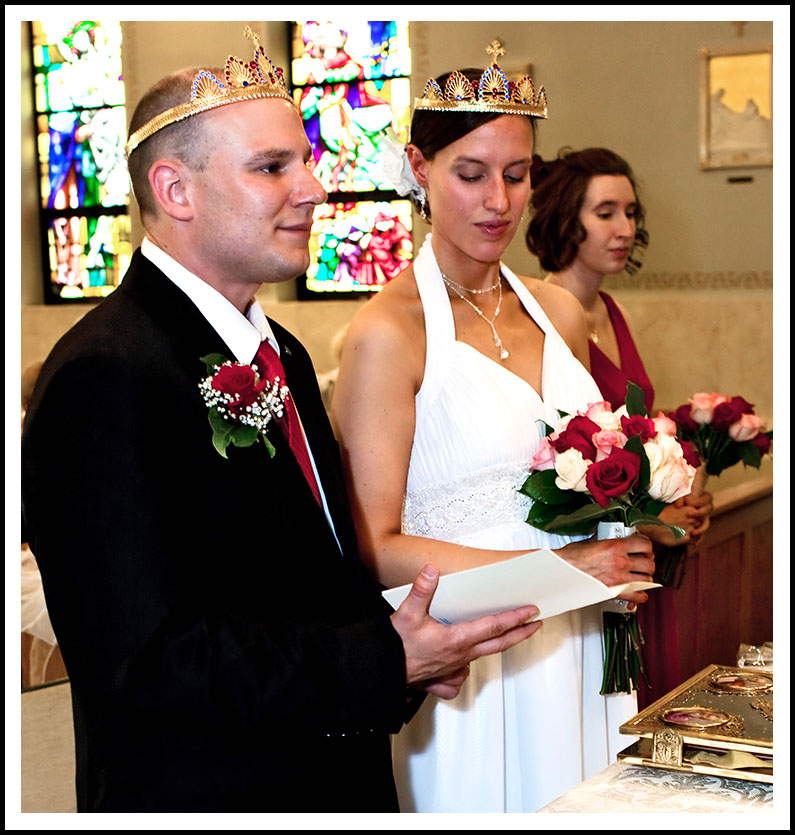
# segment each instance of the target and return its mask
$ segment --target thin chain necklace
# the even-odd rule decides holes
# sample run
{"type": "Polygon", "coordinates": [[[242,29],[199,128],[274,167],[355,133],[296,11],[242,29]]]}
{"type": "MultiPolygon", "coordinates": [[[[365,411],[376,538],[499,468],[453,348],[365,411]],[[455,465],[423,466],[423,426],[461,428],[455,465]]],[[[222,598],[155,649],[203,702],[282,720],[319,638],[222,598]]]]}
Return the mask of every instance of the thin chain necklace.
{"type": "Polygon", "coordinates": [[[496,282],[488,288],[482,289],[471,289],[457,283],[452,280],[446,274],[441,273],[442,277],[446,284],[447,284],[460,292],[467,292],[473,294],[483,294],[492,292],[500,286],[501,282],[501,274],[498,273],[498,278],[496,282]]]}
{"type": "MultiPolygon", "coordinates": [[[[448,287],[463,301],[471,307],[491,328],[495,346],[500,353],[500,357],[503,361],[509,357],[509,353],[504,347],[501,339],[498,334],[494,323],[500,312],[502,300],[502,284],[501,273],[498,277],[498,280],[495,286],[489,289],[498,289],[498,303],[493,317],[490,319],[482,312],[478,306],[464,296],[462,292],[457,289],[457,285],[449,279],[442,273],[443,280],[448,287]]],[[[484,291],[469,291],[472,292],[486,292],[484,291]]]]}

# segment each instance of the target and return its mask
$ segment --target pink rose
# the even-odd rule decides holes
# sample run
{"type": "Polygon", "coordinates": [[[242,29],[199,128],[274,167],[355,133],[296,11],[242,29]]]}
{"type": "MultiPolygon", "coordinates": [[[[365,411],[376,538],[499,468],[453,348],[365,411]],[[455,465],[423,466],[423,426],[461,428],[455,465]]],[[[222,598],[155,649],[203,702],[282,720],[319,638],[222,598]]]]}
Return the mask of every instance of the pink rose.
{"type": "Polygon", "coordinates": [[[657,433],[668,434],[666,435],[676,436],[677,432],[677,425],[675,421],[668,417],[660,410],[657,417],[653,419],[653,422],[657,433]]]}
{"type": "Polygon", "coordinates": [[[729,436],[734,440],[738,442],[748,441],[754,439],[764,427],[764,423],[757,415],[745,413],[739,419],[729,427],[728,432],[729,436]]]}
{"type": "Polygon", "coordinates": [[[702,392],[694,394],[690,400],[690,413],[692,420],[699,424],[707,424],[712,423],[715,407],[721,403],[728,402],[729,398],[723,395],[715,393],[710,394],[702,392]]]}
{"type": "Polygon", "coordinates": [[[608,429],[605,429],[593,435],[592,440],[596,448],[596,461],[601,460],[609,455],[613,448],[623,448],[627,441],[627,436],[619,431],[608,429]]]}
{"type": "Polygon", "coordinates": [[[530,471],[553,469],[555,464],[555,451],[551,444],[548,436],[543,438],[530,462],[529,467],[530,471]]]}
{"type": "Polygon", "coordinates": [[[718,404],[715,408],[712,423],[715,429],[721,431],[726,431],[744,415],[753,415],[753,405],[744,400],[742,397],[737,396],[718,404]]]}
{"type": "Polygon", "coordinates": [[[586,485],[589,492],[601,507],[606,507],[609,503],[610,499],[621,496],[632,488],[637,482],[640,473],[641,459],[637,454],[618,448],[614,448],[610,455],[600,461],[594,463],[588,468],[586,476],[586,485]]]}

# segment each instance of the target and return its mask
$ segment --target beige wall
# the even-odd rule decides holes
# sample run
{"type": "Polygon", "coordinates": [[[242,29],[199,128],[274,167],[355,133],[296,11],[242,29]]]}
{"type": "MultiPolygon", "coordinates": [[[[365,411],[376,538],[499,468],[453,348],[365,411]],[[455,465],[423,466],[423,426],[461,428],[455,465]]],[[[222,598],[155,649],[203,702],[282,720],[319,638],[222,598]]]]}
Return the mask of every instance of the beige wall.
{"type": "MultiPolygon", "coordinates": [[[[646,205],[651,241],[643,271],[637,276],[611,278],[607,285],[630,311],[637,340],[658,394],[657,404],[665,408],[677,405],[696,389],[719,390],[748,397],[763,415],[772,419],[772,181],[772,169],[750,169],[753,182],[734,186],[726,181],[731,172],[698,170],[698,48],[764,47],[773,41],[772,23],[747,22],[741,38],[730,22],[422,22],[412,24],[415,93],[428,77],[459,66],[485,66],[485,45],[500,37],[507,51],[500,64],[508,71],[523,70],[531,63],[536,83],[547,87],[551,117],[539,130],[539,150],[547,157],[563,146],[605,145],[624,155],[636,170],[646,205]]],[[[177,67],[220,61],[244,50],[243,21],[203,23],[124,23],[124,66],[129,100],[133,103],[150,84],[177,67]]],[[[22,347],[22,365],[42,358],[58,337],[86,307],[41,307],[41,267],[35,238],[35,178],[26,94],[28,79],[23,77],[23,138],[22,347]]],[[[296,302],[290,285],[261,291],[266,310],[302,337],[322,372],[334,364],[328,343],[360,303],[338,301],[296,302]]],[[[261,33],[267,53],[278,63],[285,62],[287,30],[284,22],[248,22],[261,33]]],[[[505,259],[516,271],[539,275],[538,266],[519,238],[510,247],[505,259]]],[[[416,239],[420,240],[426,227],[418,221],[416,239]]],[[[134,234],[141,236],[135,216],[134,234]]]]}

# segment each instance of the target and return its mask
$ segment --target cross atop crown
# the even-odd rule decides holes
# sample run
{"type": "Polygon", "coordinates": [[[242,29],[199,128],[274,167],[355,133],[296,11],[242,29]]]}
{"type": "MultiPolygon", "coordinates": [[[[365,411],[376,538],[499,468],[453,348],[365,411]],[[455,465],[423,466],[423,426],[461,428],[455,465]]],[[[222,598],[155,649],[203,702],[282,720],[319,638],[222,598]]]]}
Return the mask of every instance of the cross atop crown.
{"type": "Polygon", "coordinates": [[[492,55],[496,63],[498,58],[505,54],[505,50],[499,40],[495,39],[486,50],[488,54],[492,55]]]}

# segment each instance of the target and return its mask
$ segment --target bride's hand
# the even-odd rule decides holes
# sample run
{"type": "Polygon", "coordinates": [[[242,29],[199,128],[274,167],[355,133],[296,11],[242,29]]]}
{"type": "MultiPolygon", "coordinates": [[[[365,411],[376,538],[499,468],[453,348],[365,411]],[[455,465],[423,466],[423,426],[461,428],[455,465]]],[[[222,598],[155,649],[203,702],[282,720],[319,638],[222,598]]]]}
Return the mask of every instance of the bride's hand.
{"type": "MultiPolygon", "coordinates": [[[[655,566],[651,541],[645,536],[637,534],[627,538],[602,540],[593,539],[573,542],[555,551],[561,558],[577,568],[594,577],[609,587],[637,581],[652,582],[655,566]]],[[[620,598],[635,603],[645,603],[649,596],[644,592],[622,594],[620,598]]]]}

